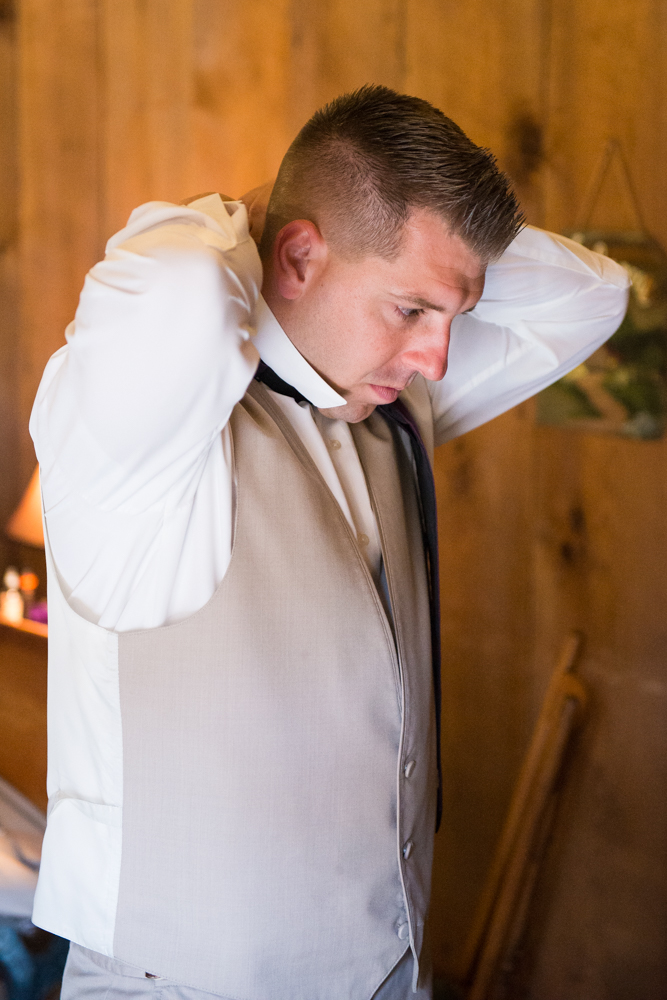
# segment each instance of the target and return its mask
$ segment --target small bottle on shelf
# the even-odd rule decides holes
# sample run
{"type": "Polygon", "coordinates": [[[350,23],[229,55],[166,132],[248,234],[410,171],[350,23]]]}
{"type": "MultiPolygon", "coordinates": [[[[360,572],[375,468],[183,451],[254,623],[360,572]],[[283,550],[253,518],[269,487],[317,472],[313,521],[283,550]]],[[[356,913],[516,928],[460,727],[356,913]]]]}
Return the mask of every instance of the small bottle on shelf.
{"type": "Polygon", "coordinates": [[[20,591],[20,577],[16,567],[8,567],[4,574],[3,583],[6,589],[0,593],[0,615],[10,622],[15,624],[23,621],[24,603],[22,595],[20,591]]]}

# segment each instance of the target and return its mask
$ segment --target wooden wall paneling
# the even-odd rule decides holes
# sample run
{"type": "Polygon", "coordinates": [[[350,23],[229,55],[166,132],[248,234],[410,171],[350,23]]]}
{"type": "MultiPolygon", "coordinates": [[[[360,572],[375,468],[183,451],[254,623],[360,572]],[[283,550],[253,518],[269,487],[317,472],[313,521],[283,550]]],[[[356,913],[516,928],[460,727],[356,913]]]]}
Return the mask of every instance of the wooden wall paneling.
{"type": "Polygon", "coordinates": [[[656,761],[664,762],[664,701],[647,685],[643,692],[619,676],[610,684],[602,679],[606,671],[589,662],[585,669],[585,680],[596,688],[589,716],[576,750],[556,828],[531,911],[529,939],[524,946],[523,968],[519,970],[517,995],[532,1000],[627,1000],[662,1000],[665,996],[665,858],[664,769],[656,785],[656,761]],[[637,741],[637,718],[641,718],[642,739],[637,741]]]}
{"type": "Polygon", "coordinates": [[[316,109],[340,95],[370,83],[380,84],[400,90],[404,89],[406,39],[405,32],[408,0],[369,0],[359,5],[346,0],[322,0],[317,5],[305,0],[292,0],[290,7],[291,41],[289,91],[289,122],[291,136],[295,135],[316,109]]]}
{"type": "Polygon", "coordinates": [[[531,482],[532,460],[530,410],[524,406],[442,448],[436,454],[435,470],[439,504],[442,596],[444,819],[436,844],[431,915],[431,932],[436,973],[450,972],[467,931],[502,824],[537,709],[531,666],[533,633],[530,526],[532,510],[531,482]]]}
{"type": "Polygon", "coordinates": [[[509,169],[521,183],[521,194],[529,211],[529,221],[540,223],[541,204],[532,174],[539,168],[539,157],[534,149],[531,159],[525,143],[539,144],[546,97],[545,48],[548,44],[543,3],[539,0],[514,0],[510,2],[475,0],[444,5],[437,0],[411,0],[407,6],[406,33],[407,42],[405,86],[407,91],[431,101],[462,127],[475,142],[492,149],[505,169],[509,169]]]}
{"type": "MultiPolygon", "coordinates": [[[[667,868],[667,812],[663,791],[665,786],[666,632],[662,617],[666,594],[664,506],[666,442],[631,442],[542,428],[538,433],[535,465],[536,529],[533,575],[536,595],[536,672],[565,629],[577,624],[589,637],[581,671],[592,692],[590,717],[580,745],[547,870],[540,881],[525,977],[528,996],[541,1000],[637,997],[641,1000],[666,996],[667,962],[664,945],[667,868]]],[[[585,190],[608,137],[620,138],[628,158],[649,229],[664,240],[667,220],[664,183],[666,74],[663,55],[667,38],[665,5],[646,0],[635,5],[573,4],[561,0],[553,5],[545,201],[546,223],[553,229],[572,227],[585,190]]],[[[618,172],[604,186],[591,223],[602,226],[635,228],[636,220],[618,172]]]]}
{"type": "Polygon", "coordinates": [[[667,784],[667,734],[664,723],[667,706],[667,629],[663,615],[667,594],[664,560],[667,531],[661,512],[667,489],[665,442],[632,442],[540,429],[536,486],[540,516],[535,568],[538,650],[548,649],[566,624],[580,626],[588,638],[580,671],[591,692],[591,709],[577,755],[549,866],[540,881],[528,961],[529,996],[541,1000],[637,997],[642,1000],[666,995],[664,933],[667,916],[667,805],[663,791],[667,784]]]}
{"type": "Polygon", "coordinates": [[[193,191],[218,190],[235,197],[274,176],[292,136],[289,125],[288,88],[291,43],[288,0],[259,0],[251,4],[233,0],[221,4],[215,0],[194,0],[194,13],[192,134],[193,156],[189,183],[193,191]]]}
{"type": "Polygon", "coordinates": [[[354,89],[367,83],[381,84],[400,90],[404,85],[406,45],[406,24],[408,0],[370,0],[364,3],[353,3],[348,0],[331,0],[323,6],[326,17],[321,60],[321,76],[324,88],[323,98],[329,100],[341,93],[354,89]]]}
{"type": "Polygon", "coordinates": [[[194,151],[191,175],[194,190],[220,190],[235,195],[275,175],[282,157],[296,132],[319,106],[341,93],[370,81],[402,87],[404,38],[404,0],[377,0],[357,6],[341,0],[310,4],[297,0],[247,5],[237,1],[222,6],[213,0],[194,0],[194,92],[192,112],[194,151]]]}
{"type": "MultiPolygon", "coordinates": [[[[632,4],[594,2],[583,5],[567,0],[553,0],[550,70],[549,118],[550,178],[546,193],[546,222],[550,228],[562,229],[576,225],[576,213],[608,137],[619,138],[627,155],[649,226],[659,237],[667,235],[667,192],[661,179],[667,148],[667,112],[664,105],[667,88],[667,61],[665,55],[667,10],[661,0],[639,0],[632,4]]],[[[634,227],[634,215],[618,175],[612,171],[608,184],[592,221],[602,226],[634,227]]]]}
{"type": "Polygon", "coordinates": [[[103,248],[99,228],[98,98],[96,5],[94,0],[72,0],[65,4],[54,4],[48,0],[22,0],[19,10],[20,175],[21,179],[20,218],[22,327],[20,345],[20,483],[25,486],[36,462],[27,427],[34,396],[48,357],[64,343],[64,331],[73,316],[85,274],[103,248]]]}
{"type": "Polygon", "coordinates": [[[140,204],[152,200],[182,201],[189,193],[189,167],[191,156],[190,115],[192,96],[193,22],[192,0],[156,0],[148,4],[141,0],[102,0],[100,7],[99,47],[100,53],[99,71],[101,116],[100,147],[102,216],[101,225],[105,239],[124,226],[131,210],[140,204]]]}
{"type": "Polygon", "coordinates": [[[20,632],[5,625],[0,626],[0,774],[40,808],[46,811],[46,762],[47,643],[44,638],[20,632]]]}
{"type": "MultiPolygon", "coordinates": [[[[308,43],[314,55],[311,62],[316,83],[312,90],[310,107],[303,109],[303,121],[319,106],[341,94],[369,83],[381,84],[399,90],[403,89],[405,72],[407,0],[368,0],[364,3],[353,3],[348,0],[326,0],[316,5],[303,0],[295,0],[292,6],[293,39],[299,39],[302,48],[308,43]]],[[[293,70],[293,88],[297,90],[302,73],[298,47],[293,70]]]]}
{"type": "Polygon", "coordinates": [[[17,233],[17,223],[16,202],[18,190],[18,169],[16,151],[17,138],[16,79],[17,68],[15,15],[11,7],[0,7],[0,254],[15,240],[17,233]]]}
{"type": "Polygon", "coordinates": [[[17,341],[19,334],[17,249],[18,227],[18,179],[17,146],[18,135],[16,75],[17,71],[16,36],[15,20],[9,8],[0,9],[0,471],[0,575],[11,557],[4,535],[4,526],[19,498],[19,484],[15,473],[18,457],[19,394],[17,387],[17,341]]]}
{"type": "Polygon", "coordinates": [[[293,0],[289,5],[290,53],[287,87],[288,112],[287,118],[289,137],[293,137],[316,109],[341,94],[355,89],[367,83],[378,83],[402,90],[404,73],[406,0],[374,0],[356,5],[346,0],[322,0],[314,4],[306,0],[293,0]]]}
{"type": "Polygon", "coordinates": [[[18,371],[19,363],[17,345],[20,333],[19,322],[19,304],[17,248],[15,244],[0,252],[0,579],[9,562],[16,558],[4,533],[5,526],[20,499],[22,487],[26,485],[18,474],[19,459],[20,397],[18,381],[18,371]]]}

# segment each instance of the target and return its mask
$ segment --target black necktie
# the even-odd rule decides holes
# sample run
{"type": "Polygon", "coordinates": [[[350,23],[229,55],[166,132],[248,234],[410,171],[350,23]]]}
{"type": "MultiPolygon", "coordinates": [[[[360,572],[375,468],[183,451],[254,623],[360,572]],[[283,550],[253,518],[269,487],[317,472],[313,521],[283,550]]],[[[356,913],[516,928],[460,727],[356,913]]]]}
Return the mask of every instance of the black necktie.
{"type": "MultiPolygon", "coordinates": [[[[435,705],[438,781],[436,819],[436,833],[439,828],[442,814],[442,779],[440,755],[441,731],[440,608],[436,495],[432,467],[417,425],[403,401],[397,400],[393,403],[377,406],[376,410],[388,423],[399,426],[407,435],[410,443],[416,471],[420,510],[422,535],[427,568],[431,635],[432,667],[435,705]]],[[[254,378],[279,394],[289,396],[299,402],[307,402],[306,397],[279,376],[261,360],[254,378]]]]}

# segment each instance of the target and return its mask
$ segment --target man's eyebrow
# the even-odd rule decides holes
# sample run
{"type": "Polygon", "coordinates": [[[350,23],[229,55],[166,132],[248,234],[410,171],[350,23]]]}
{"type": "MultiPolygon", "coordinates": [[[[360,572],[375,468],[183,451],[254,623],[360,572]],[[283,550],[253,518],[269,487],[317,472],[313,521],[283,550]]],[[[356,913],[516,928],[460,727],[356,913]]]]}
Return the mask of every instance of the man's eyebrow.
{"type": "Polygon", "coordinates": [[[428,309],[440,312],[445,312],[445,309],[419,296],[412,296],[402,296],[404,300],[409,302],[422,308],[428,309]]]}
{"type": "MultiPolygon", "coordinates": [[[[435,304],[419,296],[407,296],[403,298],[409,302],[420,307],[440,312],[445,312],[446,310],[442,307],[435,304]]],[[[475,307],[474,305],[464,311],[464,314],[472,311],[475,307]]]]}

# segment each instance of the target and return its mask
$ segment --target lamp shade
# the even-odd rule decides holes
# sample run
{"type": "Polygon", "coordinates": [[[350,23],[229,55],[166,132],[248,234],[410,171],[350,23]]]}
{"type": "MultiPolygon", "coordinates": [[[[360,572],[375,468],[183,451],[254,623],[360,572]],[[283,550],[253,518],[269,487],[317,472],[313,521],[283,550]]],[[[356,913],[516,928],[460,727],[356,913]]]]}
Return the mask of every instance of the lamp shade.
{"type": "Polygon", "coordinates": [[[44,548],[39,467],[37,466],[34,471],[27,488],[19,505],[7,524],[6,533],[9,537],[18,541],[35,547],[44,548]]]}

